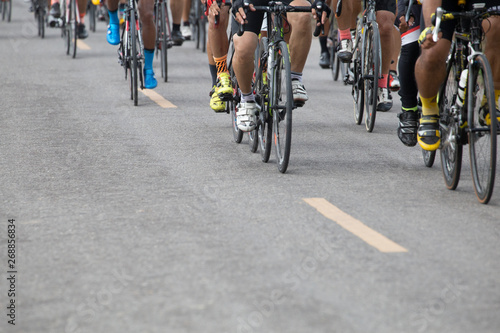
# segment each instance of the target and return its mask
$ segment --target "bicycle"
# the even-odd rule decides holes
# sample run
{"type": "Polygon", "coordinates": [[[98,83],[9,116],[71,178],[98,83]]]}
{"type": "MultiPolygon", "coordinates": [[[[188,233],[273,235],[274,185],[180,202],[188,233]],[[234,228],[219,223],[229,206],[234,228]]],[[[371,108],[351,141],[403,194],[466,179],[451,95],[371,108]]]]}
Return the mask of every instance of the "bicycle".
{"type": "Polygon", "coordinates": [[[484,3],[477,3],[471,11],[447,12],[440,7],[437,9],[435,17],[436,27],[433,33],[433,38],[437,42],[437,34],[442,21],[457,19],[457,24],[455,28],[455,36],[447,62],[447,75],[445,81],[439,90],[438,101],[440,112],[440,126],[442,141],[439,148],[444,179],[447,189],[454,190],[458,185],[461,170],[463,145],[469,144],[469,151],[472,175],[475,193],[480,203],[487,204],[491,197],[494,185],[496,165],[496,152],[497,136],[499,132],[497,123],[492,74],[489,63],[481,49],[483,34],[481,21],[491,15],[499,15],[500,12],[488,12],[484,7],[484,3]],[[479,114],[482,108],[489,110],[490,120],[489,124],[480,118],[479,114]]]}
{"type": "Polygon", "coordinates": [[[169,81],[168,80],[168,49],[172,47],[173,43],[170,25],[168,8],[166,0],[155,0],[155,6],[156,34],[156,58],[160,54],[161,62],[161,74],[165,82],[169,81]]]}
{"type": "Polygon", "coordinates": [[[95,5],[92,0],[88,0],[87,7],[87,11],[89,19],[89,29],[93,32],[97,31],[96,30],[97,14],[98,9],[98,5],[95,5]]]}
{"type": "Polygon", "coordinates": [[[352,85],[352,94],[354,101],[354,115],[355,123],[359,125],[362,121],[364,112],[366,107],[365,127],[368,132],[372,132],[375,124],[378,92],[378,81],[381,71],[381,55],[380,34],[376,20],[375,5],[375,0],[365,0],[365,11],[361,19],[358,18],[355,39],[353,43],[353,57],[344,78],[344,83],[352,85]]]}
{"type": "Polygon", "coordinates": [[[144,89],[144,81],[142,69],[142,65],[144,60],[144,48],[140,26],[139,14],[137,4],[137,0],[128,0],[124,14],[125,16],[125,21],[118,50],[119,62],[123,67],[125,71],[125,81],[130,75],[130,82],[131,100],[133,100],[136,107],[138,104],[138,91],[139,81],[141,90],[144,89]]]}
{"type": "Polygon", "coordinates": [[[62,27],[62,33],[61,35],[65,41],[66,51],[67,55],[72,55],[72,59],[76,57],[77,43],[77,33],[78,25],[80,21],[80,17],[78,7],[76,0],[63,0],[61,5],[64,9],[61,14],[62,16],[59,22],[62,22],[61,29],[62,27]],[[68,1],[68,4],[65,2],[68,1]]]}
{"type": "MultiPolygon", "coordinates": [[[[290,58],[288,46],[284,38],[285,34],[284,23],[286,12],[311,12],[311,6],[296,6],[286,5],[278,1],[270,1],[267,6],[254,6],[255,10],[267,12],[267,37],[261,38],[259,62],[260,66],[256,69],[256,79],[254,83],[254,89],[256,96],[256,101],[260,103],[261,110],[257,115],[257,126],[251,135],[258,139],[258,145],[261,149],[261,155],[264,162],[268,162],[272,140],[274,142],[278,170],[282,173],[286,172],[289,162],[291,146],[292,126],[292,110],[298,106],[294,104],[292,92],[290,58]],[[274,140],[271,139],[274,133],[274,140]]],[[[314,35],[318,36],[323,26],[317,26],[314,35]]],[[[237,35],[244,33],[241,25],[237,35]]],[[[318,13],[319,21],[322,14],[318,13]]],[[[233,116],[233,128],[235,119],[233,116]]]]}
{"type": "Polygon", "coordinates": [[[2,13],[2,20],[3,20],[7,19],[7,23],[11,21],[12,2],[12,0],[1,0],[1,6],[0,10],[2,13]]]}

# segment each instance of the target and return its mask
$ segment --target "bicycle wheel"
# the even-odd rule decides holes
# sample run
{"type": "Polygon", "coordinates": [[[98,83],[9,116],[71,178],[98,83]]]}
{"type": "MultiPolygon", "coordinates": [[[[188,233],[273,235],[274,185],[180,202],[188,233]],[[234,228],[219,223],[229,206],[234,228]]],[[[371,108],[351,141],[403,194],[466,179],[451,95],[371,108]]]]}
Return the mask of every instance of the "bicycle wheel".
{"type": "Polygon", "coordinates": [[[97,31],[96,30],[96,10],[97,6],[96,6],[89,0],[88,5],[89,24],[89,29],[93,32],[97,31]]]}
{"type": "MultiPolygon", "coordinates": [[[[261,53],[260,42],[255,50],[254,61],[254,72],[252,86],[255,97],[257,103],[262,107],[263,101],[263,97],[261,93],[262,85],[262,69],[260,68],[261,58],[261,53]]],[[[259,141],[258,134],[259,127],[259,123],[257,120],[257,127],[252,131],[248,132],[248,141],[251,153],[255,153],[257,150],[259,141]]],[[[260,118],[260,112],[256,115],[258,120],[260,118]]]]}
{"type": "Polygon", "coordinates": [[[479,201],[484,204],[488,203],[491,197],[494,187],[496,164],[497,124],[494,89],[491,68],[484,54],[475,55],[474,60],[469,67],[469,73],[467,93],[468,104],[468,121],[470,130],[469,135],[469,148],[472,176],[476,195],[479,201]]]}
{"type": "Polygon", "coordinates": [[[12,5],[11,0],[4,0],[2,4],[2,20],[8,19],[7,20],[9,23],[11,20],[11,11],[12,5]]]}
{"type": "Polygon", "coordinates": [[[267,78],[267,63],[268,37],[262,37],[259,43],[259,57],[257,58],[260,62],[258,64],[258,68],[256,88],[257,93],[260,97],[261,112],[259,113],[258,126],[258,145],[260,149],[261,158],[264,163],[268,163],[271,154],[272,136],[272,113],[269,107],[269,88],[267,78]]]}
{"type": "Polygon", "coordinates": [[[137,35],[138,33],[137,29],[138,23],[136,20],[135,8],[130,11],[130,18],[131,54],[131,96],[133,97],[134,105],[137,106],[138,104],[138,58],[137,60],[138,52],[137,47],[138,39],[137,35]]]}
{"type": "Polygon", "coordinates": [[[338,80],[340,69],[340,62],[337,56],[338,34],[338,30],[334,26],[334,18],[330,25],[329,33],[327,39],[327,43],[330,56],[330,66],[333,80],[336,81],[338,80]]]}
{"type": "MultiPolygon", "coordinates": [[[[360,50],[359,41],[354,53],[352,65],[352,73],[353,77],[352,88],[352,94],[354,101],[354,119],[356,124],[359,125],[361,124],[363,118],[364,106],[364,91],[365,87],[362,72],[362,56],[360,50]]],[[[349,68],[347,71],[349,72],[349,68]]]]}
{"type": "Polygon", "coordinates": [[[77,26],[78,22],[77,15],[77,7],[76,0],[70,0],[69,12],[68,21],[68,28],[70,31],[70,42],[69,40],[70,45],[69,52],[71,52],[72,58],[76,58],[77,42],[77,26]]]}
{"type": "Polygon", "coordinates": [[[166,1],[161,1],[161,36],[161,61],[162,75],[164,82],[168,82],[168,43],[167,39],[168,35],[167,31],[168,14],[166,1]]]}
{"type": "Polygon", "coordinates": [[[449,58],[447,66],[447,76],[439,91],[438,100],[439,98],[440,122],[441,140],[442,140],[440,152],[441,164],[446,187],[450,190],[455,190],[459,183],[462,160],[462,151],[463,147],[460,138],[459,109],[454,106],[456,101],[458,88],[456,65],[454,58],[449,58]]]}
{"type": "Polygon", "coordinates": [[[44,2],[40,1],[39,6],[37,9],[38,27],[38,35],[43,39],[45,35],[45,6],[44,2]]]}
{"type": "Polygon", "coordinates": [[[425,166],[430,168],[431,167],[433,166],[435,160],[436,152],[437,151],[429,151],[422,149],[422,153],[425,166]]]}
{"type": "Polygon", "coordinates": [[[273,126],[275,147],[278,166],[278,170],[282,173],[286,172],[288,166],[291,148],[292,126],[292,119],[293,99],[291,81],[291,76],[290,59],[287,44],[282,40],[274,50],[275,54],[275,65],[273,69],[271,88],[270,87],[271,108],[273,112],[273,126]]]}
{"type": "Polygon", "coordinates": [[[207,21],[208,23],[207,18],[202,11],[202,19],[200,20],[201,24],[200,29],[200,34],[201,42],[200,40],[202,51],[204,54],[206,51],[206,47],[207,33],[206,31],[207,21]]]}
{"type": "Polygon", "coordinates": [[[365,42],[364,49],[364,68],[363,72],[364,80],[364,96],[366,107],[366,115],[365,122],[367,132],[372,132],[374,127],[376,114],[378,91],[378,83],[380,63],[380,51],[381,53],[378,26],[376,22],[372,22],[371,27],[366,32],[364,37],[365,42]]]}
{"type": "Polygon", "coordinates": [[[238,89],[238,85],[236,77],[234,71],[231,66],[230,70],[230,74],[233,88],[233,98],[229,101],[227,103],[231,117],[232,121],[232,130],[233,138],[236,143],[241,143],[243,137],[243,133],[237,126],[237,107],[240,100],[240,95],[238,89]]]}

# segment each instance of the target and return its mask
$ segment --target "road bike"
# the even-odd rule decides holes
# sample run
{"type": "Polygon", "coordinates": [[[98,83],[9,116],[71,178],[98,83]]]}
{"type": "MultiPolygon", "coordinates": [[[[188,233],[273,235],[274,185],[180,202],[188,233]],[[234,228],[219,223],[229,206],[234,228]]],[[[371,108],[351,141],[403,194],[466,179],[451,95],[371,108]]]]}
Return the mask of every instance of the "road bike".
{"type": "MultiPolygon", "coordinates": [[[[296,6],[286,5],[278,1],[269,1],[268,6],[254,6],[256,11],[262,11],[266,12],[267,28],[267,36],[260,41],[258,66],[255,70],[255,78],[253,86],[256,97],[256,102],[260,103],[261,110],[257,115],[257,127],[250,135],[251,151],[257,137],[263,162],[268,162],[272,141],[274,143],[278,169],[281,173],[285,173],[288,167],[291,147],[292,129],[292,110],[299,105],[294,104],[291,81],[291,70],[289,50],[284,38],[287,31],[285,28],[286,12],[311,12],[311,6],[296,6]]],[[[322,26],[316,28],[314,35],[318,37],[322,26]]],[[[240,26],[239,36],[243,33],[243,27],[240,26]]]]}
{"type": "Polygon", "coordinates": [[[352,85],[352,94],[354,101],[354,118],[357,125],[361,124],[363,117],[363,113],[365,113],[365,127],[368,132],[372,132],[375,124],[378,93],[378,81],[381,71],[381,55],[380,34],[376,20],[375,5],[375,0],[365,0],[365,7],[366,9],[362,18],[357,21],[356,35],[353,44],[353,56],[347,72],[344,77],[344,82],[352,85]]]}
{"type": "Polygon", "coordinates": [[[436,27],[433,33],[433,38],[437,42],[437,35],[441,22],[456,19],[455,36],[447,62],[447,76],[439,91],[438,102],[440,113],[441,144],[439,148],[444,179],[447,189],[454,190],[458,186],[462,162],[462,149],[464,144],[469,144],[469,151],[472,175],[475,193],[480,203],[487,204],[491,197],[493,190],[495,177],[498,127],[496,116],[495,99],[492,72],[488,61],[481,49],[483,39],[482,20],[491,15],[498,15],[500,12],[488,12],[483,3],[473,4],[473,9],[469,11],[447,12],[440,7],[437,9],[435,17],[436,27]],[[486,114],[490,115],[488,123],[487,119],[486,114]]]}
{"type": "Polygon", "coordinates": [[[160,55],[161,61],[161,74],[165,82],[169,81],[168,80],[168,49],[173,46],[172,34],[171,33],[168,8],[166,0],[156,0],[155,3],[156,36],[156,56],[160,55]]]}
{"type": "Polygon", "coordinates": [[[138,104],[138,88],[144,89],[143,67],[144,57],[144,46],[142,38],[138,9],[137,4],[137,0],[128,0],[124,13],[125,17],[125,21],[118,50],[119,62],[123,66],[125,73],[125,81],[129,76],[130,80],[130,95],[136,107],[138,104]]]}
{"type": "Polygon", "coordinates": [[[63,23],[59,23],[62,30],[62,36],[65,42],[66,52],[67,56],[71,54],[74,59],[76,57],[77,47],[77,33],[78,25],[80,21],[78,6],[76,0],[63,0],[60,7],[64,9],[61,14],[61,19],[58,21],[63,23]]]}

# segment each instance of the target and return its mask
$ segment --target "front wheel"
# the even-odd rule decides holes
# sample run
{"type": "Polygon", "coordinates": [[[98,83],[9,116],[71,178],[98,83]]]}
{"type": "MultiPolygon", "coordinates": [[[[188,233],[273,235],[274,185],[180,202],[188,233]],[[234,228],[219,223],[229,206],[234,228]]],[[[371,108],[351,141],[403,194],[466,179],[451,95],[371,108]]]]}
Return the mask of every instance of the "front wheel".
{"type": "Polygon", "coordinates": [[[456,66],[454,58],[449,58],[447,66],[447,77],[445,81],[442,85],[439,92],[439,107],[441,115],[440,118],[441,144],[440,153],[442,169],[446,187],[450,190],[455,190],[459,183],[462,160],[462,148],[461,135],[463,131],[460,130],[459,120],[460,118],[460,110],[454,107],[457,98],[458,84],[456,80],[456,66]]]}
{"type": "Polygon", "coordinates": [[[278,169],[281,173],[285,173],[287,169],[289,161],[291,147],[292,127],[292,120],[293,98],[291,80],[291,72],[289,52],[286,44],[283,40],[274,50],[275,54],[275,64],[274,68],[268,68],[272,71],[270,96],[271,100],[271,108],[273,112],[273,122],[274,138],[278,169]]]}
{"type": "Polygon", "coordinates": [[[436,152],[437,151],[429,151],[422,149],[422,153],[425,166],[431,168],[433,165],[435,160],[436,152]]]}
{"type": "Polygon", "coordinates": [[[481,54],[475,56],[474,60],[469,67],[469,73],[467,93],[468,107],[469,112],[468,117],[469,129],[469,147],[471,168],[475,192],[479,202],[485,204],[489,202],[493,191],[495,177],[496,163],[496,152],[497,126],[495,98],[492,74],[490,66],[485,56],[481,54]]]}

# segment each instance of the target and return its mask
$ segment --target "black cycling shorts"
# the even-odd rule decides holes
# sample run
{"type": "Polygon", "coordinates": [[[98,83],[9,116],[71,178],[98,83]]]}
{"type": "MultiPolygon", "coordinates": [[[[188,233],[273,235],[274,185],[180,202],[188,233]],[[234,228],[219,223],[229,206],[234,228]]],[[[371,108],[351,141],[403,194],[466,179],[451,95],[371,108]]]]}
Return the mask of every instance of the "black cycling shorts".
{"type": "MultiPolygon", "coordinates": [[[[262,25],[265,12],[261,11],[255,11],[255,12],[248,10],[247,15],[247,22],[244,26],[244,31],[249,31],[259,35],[261,30],[262,25]]],[[[240,24],[235,21],[234,16],[231,21],[231,33],[234,34],[238,32],[240,24]]],[[[269,0],[255,0],[251,2],[256,6],[264,6],[268,5],[269,0]]],[[[291,0],[282,0],[283,3],[288,5],[293,1],[291,0]]]]}
{"type": "Polygon", "coordinates": [[[376,0],[375,10],[377,11],[382,10],[389,11],[393,13],[394,14],[396,14],[396,0],[376,0]]]}
{"type": "MultiPolygon", "coordinates": [[[[456,23],[456,20],[452,20],[450,21],[445,21],[441,23],[440,30],[443,34],[442,37],[450,41],[452,40],[453,35],[456,23]]],[[[470,10],[474,7],[472,5],[475,3],[485,3],[487,9],[493,7],[500,6],[500,0],[476,0],[472,1],[466,1],[466,10],[470,10]]],[[[442,8],[447,11],[453,11],[458,12],[462,10],[458,4],[458,0],[442,0],[442,8]]]]}

